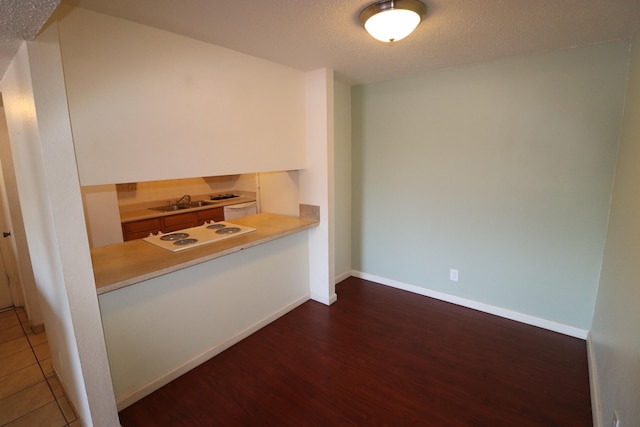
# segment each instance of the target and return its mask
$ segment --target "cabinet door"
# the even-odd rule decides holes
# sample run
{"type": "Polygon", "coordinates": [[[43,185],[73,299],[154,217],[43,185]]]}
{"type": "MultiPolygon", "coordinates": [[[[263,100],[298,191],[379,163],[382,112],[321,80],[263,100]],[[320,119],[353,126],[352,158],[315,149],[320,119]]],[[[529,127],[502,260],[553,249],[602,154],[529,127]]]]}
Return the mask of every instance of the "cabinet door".
{"type": "Polygon", "coordinates": [[[196,226],[197,217],[195,212],[186,213],[174,215],[170,215],[163,218],[164,224],[164,233],[166,233],[196,226]]]}
{"type": "Polygon", "coordinates": [[[127,222],[122,224],[123,234],[123,239],[126,241],[147,237],[151,233],[157,234],[159,232],[163,230],[161,218],[151,218],[142,220],[127,222]]]}
{"type": "Polygon", "coordinates": [[[208,221],[212,221],[216,222],[224,220],[224,212],[222,207],[213,208],[204,210],[196,211],[197,219],[197,225],[201,225],[208,221]]]}

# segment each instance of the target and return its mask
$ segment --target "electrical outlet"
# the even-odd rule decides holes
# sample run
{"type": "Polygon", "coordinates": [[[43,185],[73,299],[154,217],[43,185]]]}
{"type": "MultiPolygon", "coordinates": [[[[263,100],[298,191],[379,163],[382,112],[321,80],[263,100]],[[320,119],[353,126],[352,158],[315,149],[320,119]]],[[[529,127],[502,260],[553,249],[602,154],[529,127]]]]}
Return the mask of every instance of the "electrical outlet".
{"type": "Polygon", "coordinates": [[[620,422],[618,418],[617,412],[615,411],[614,411],[611,423],[611,427],[620,427],[620,422]]]}
{"type": "Polygon", "coordinates": [[[459,277],[459,273],[457,269],[450,269],[450,281],[455,281],[457,282],[459,277]]]}

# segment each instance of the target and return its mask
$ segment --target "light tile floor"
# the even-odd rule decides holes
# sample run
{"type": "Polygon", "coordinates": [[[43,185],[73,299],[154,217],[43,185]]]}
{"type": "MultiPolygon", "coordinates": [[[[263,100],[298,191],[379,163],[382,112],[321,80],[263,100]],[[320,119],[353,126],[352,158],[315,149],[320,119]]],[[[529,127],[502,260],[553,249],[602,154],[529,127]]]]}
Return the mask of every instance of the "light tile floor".
{"type": "Polygon", "coordinates": [[[53,427],[79,427],[80,425],[72,408],[64,394],[62,387],[53,370],[46,333],[32,334],[25,311],[21,307],[0,312],[0,426],[20,427],[24,426],[53,427]]]}

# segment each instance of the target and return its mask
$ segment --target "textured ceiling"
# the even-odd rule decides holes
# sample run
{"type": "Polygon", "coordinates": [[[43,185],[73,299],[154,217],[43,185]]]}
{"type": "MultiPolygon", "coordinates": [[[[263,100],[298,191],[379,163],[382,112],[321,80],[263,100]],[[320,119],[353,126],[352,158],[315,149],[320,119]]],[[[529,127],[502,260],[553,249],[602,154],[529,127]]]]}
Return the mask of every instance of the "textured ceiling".
{"type": "MultiPolygon", "coordinates": [[[[390,45],[375,41],[358,24],[358,13],[373,0],[80,0],[64,0],[71,4],[188,36],[303,70],[327,67],[335,69],[339,76],[351,83],[366,83],[412,75],[440,68],[495,59],[503,57],[629,38],[640,29],[640,0],[424,0],[428,7],[427,18],[409,38],[390,45]]],[[[14,0],[15,4],[31,3],[23,0],[14,0]]]]}
{"type": "Polygon", "coordinates": [[[11,60],[24,40],[31,40],[35,37],[42,26],[61,1],[59,0],[0,0],[0,76],[3,75],[11,60]]]}

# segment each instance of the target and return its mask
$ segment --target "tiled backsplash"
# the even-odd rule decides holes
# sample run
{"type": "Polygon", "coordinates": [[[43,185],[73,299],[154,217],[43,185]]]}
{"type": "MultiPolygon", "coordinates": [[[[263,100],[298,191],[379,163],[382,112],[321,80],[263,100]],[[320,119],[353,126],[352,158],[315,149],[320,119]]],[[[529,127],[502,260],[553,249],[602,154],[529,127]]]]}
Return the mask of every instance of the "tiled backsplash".
{"type": "Polygon", "coordinates": [[[256,183],[255,174],[243,174],[241,175],[236,175],[196,178],[170,180],[134,183],[128,184],[120,184],[116,185],[118,201],[120,206],[156,201],[175,201],[185,194],[196,195],[202,195],[232,192],[256,192],[256,183]]]}

